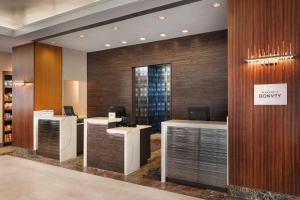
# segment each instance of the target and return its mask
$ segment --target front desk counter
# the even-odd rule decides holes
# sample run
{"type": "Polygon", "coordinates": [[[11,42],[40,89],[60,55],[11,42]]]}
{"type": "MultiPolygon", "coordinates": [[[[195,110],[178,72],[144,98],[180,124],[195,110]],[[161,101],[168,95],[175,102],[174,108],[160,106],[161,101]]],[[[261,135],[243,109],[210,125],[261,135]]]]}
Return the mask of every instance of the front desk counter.
{"type": "Polygon", "coordinates": [[[84,167],[90,167],[107,170],[118,172],[127,175],[139,169],[144,164],[145,164],[150,157],[150,144],[151,126],[138,125],[137,127],[116,127],[117,122],[122,120],[118,118],[114,119],[110,119],[103,117],[93,118],[85,119],[84,126],[84,167]]]}
{"type": "Polygon", "coordinates": [[[77,154],[77,116],[45,116],[39,115],[39,111],[35,111],[34,116],[34,149],[37,153],[39,155],[59,160],[61,162],[71,159],[76,158],[77,154]]]}
{"type": "Polygon", "coordinates": [[[169,120],[171,121],[162,122],[162,138],[161,177],[161,181],[164,182],[167,180],[178,182],[185,184],[201,186],[202,187],[223,189],[227,187],[227,122],[207,121],[175,120],[169,120]]]}

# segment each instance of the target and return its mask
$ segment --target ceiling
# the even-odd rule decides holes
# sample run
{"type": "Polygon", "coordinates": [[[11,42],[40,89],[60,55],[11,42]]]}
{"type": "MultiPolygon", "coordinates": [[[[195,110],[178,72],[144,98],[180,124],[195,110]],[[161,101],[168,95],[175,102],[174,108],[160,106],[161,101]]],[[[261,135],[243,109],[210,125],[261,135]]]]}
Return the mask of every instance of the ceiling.
{"type": "Polygon", "coordinates": [[[29,0],[0,0],[0,51],[10,52],[12,47],[36,40],[55,45],[88,52],[155,41],[168,39],[207,32],[227,29],[227,0],[221,0],[135,0],[29,0]],[[216,2],[222,3],[220,7],[215,8],[211,5],[216,2]],[[181,2],[180,6],[167,7],[163,7],[181,2]],[[166,20],[158,20],[158,16],[165,16],[166,20]],[[120,29],[116,31],[112,29],[115,25],[120,29]],[[183,28],[190,31],[187,33],[182,33],[183,28]],[[101,22],[114,21],[114,23],[107,23],[101,24],[101,22]],[[166,37],[160,37],[162,33],[166,34],[166,37]],[[140,40],[141,37],[146,37],[145,41],[140,40]],[[123,20],[123,16],[131,16],[123,20]],[[121,41],[126,41],[126,44],[122,44],[121,41]],[[135,15],[142,12],[146,14],[135,15]],[[110,43],[110,47],[104,46],[110,43]],[[162,7],[166,9],[160,9],[156,9],[162,7]],[[2,21],[5,17],[7,21],[2,21]]]}
{"type": "Polygon", "coordinates": [[[73,10],[90,4],[95,3],[95,0],[1,0],[0,13],[0,26],[5,27],[11,29],[19,29],[26,25],[51,17],[73,10]]]}
{"type": "Polygon", "coordinates": [[[216,9],[212,5],[216,0],[203,0],[201,1],[178,7],[138,17],[99,27],[81,31],[45,40],[43,42],[73,49],[90,52],[113,48],[150,42],[175,38],[202,33],[227,29],[227,2],[224,0],[218,1],[222,5],[216,9]],[[158,16],[164,16],[166,20],[158,20],[158,16]],[[189,33],[182,33],[183,29],[188,29],[189,33]],[[146,40],[142,41],[139,39],[143,36],[146,40]],[[113,27],[118,27],[118,30],[113,30],[113,27]],[[122,44],[122,41],[126,41],[126,44],[122,44]],[[161,34],[167,35],[162,38],[161,34]]]}

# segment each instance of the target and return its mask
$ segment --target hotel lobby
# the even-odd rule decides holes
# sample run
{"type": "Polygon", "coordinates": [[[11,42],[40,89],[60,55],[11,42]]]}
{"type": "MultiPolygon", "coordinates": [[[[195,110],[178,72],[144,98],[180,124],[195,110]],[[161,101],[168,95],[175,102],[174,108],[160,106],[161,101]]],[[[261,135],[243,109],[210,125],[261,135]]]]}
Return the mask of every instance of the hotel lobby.
{"type": "Polygon", "coordinates": [[[194,200],[198,199],[217,200],[252,200],[256,199],[279,200],[300,200],[300,68],[299,61],[300,39],[300,0],[85,0],[20,0],[10,1],[4,0],[0,5],[0,79],[2,86],[0,90],[1,115],[0,144],[0,199],[15,200],[46,200],[61,199],[80,200],[101,199],[194,200]]]}

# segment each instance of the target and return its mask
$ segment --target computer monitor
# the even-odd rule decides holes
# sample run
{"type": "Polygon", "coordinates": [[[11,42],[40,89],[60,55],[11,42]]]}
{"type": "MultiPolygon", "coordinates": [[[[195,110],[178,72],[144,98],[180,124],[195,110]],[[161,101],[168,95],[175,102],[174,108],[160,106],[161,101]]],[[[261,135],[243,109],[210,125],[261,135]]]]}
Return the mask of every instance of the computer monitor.
{"type": "Polygon", "coordinates": [[[210,121],[210,112],[209,107],[189,107],[188,110],[188,119],[191,120],[197,120],[206,121],[210,121]]]}
{"type": "Polygon", "coordinates": [[[74,111],[73,106],[64,106],[64,112],[66,116],[77,116],[74,111]]]}
{"type": "Polygon", "coordinates": [[[126,110],[125,112],[125,107],[123,106],[111,106],[109,110],[109,112],[114,112],[116,113],[116,117],[120,118],[123,117],[127,117],[126,110]]]}

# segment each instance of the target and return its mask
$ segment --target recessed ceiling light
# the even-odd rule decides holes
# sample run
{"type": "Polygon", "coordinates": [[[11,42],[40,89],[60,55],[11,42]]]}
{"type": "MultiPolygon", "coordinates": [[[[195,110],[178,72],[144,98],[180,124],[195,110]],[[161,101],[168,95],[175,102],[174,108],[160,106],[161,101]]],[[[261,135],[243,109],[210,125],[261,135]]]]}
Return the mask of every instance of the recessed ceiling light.
{"type": "Polygon", "coordinates": [[[83,34],[78,37],[83,38],[85,37],[85,36],[83,34]]]}
{"type": "Polygon", "coordinates": [[[127,44],[127,41],[123,41],[120,43],[124,44],[127,44]]]}
{"type": "Polygon", "coordinates": [[[114,26],[113,25],[112,30],[116,31],[120,29],[119,28],[118,26],[114,26]]]}
{"type": "Polygon", "coordinates": [[[183,32],[181,33],[188,33],[190,31],[186,29],[185,29],[181,31],[183,32]]]}
{"type": "Polygon", "coordinates": [[[105,44],[106,47],[111,47],[111,44],[105,44]]]}
{"type": "Polygon", "coordinates": [[[166,19],[166,17],[164,16],[158,16],[158,19],[162,21],[166,19]]]}
{"type": "Polygon", "coordinates": [[[159,35],[162,37],[166,37],[167,35],[163,33],[159,35]]]}
{"type": "Polygon", "coordinates": [[[140,38],[141,41],[145,41],[147,39],[143,37],[140,38]]]}
{"type": "Polygon", "coordinates": [[[215,8],[217,8],[221,6],[221,4],[222,3],[216,2],[211,5],[215,8]]]}

